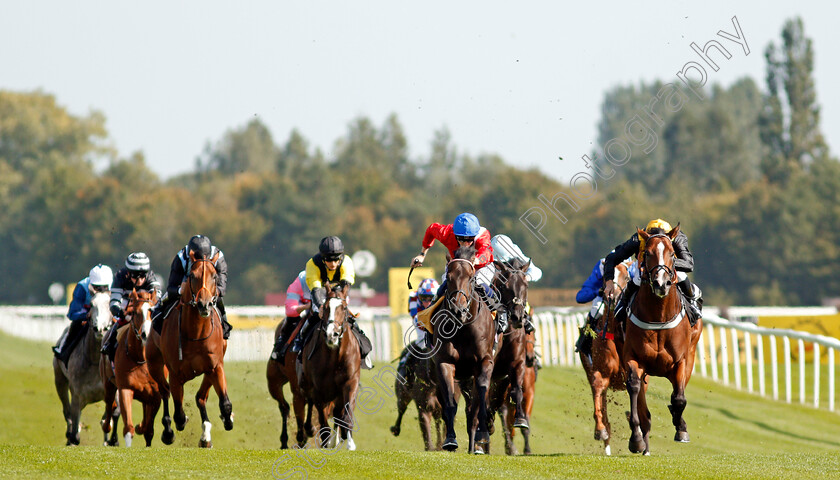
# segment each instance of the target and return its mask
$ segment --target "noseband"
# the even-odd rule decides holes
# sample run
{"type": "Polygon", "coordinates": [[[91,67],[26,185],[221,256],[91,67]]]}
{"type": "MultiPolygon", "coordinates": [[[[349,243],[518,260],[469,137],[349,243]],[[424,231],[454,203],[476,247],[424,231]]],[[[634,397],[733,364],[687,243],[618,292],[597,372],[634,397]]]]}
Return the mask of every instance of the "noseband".
{"type": "MultiPolygon", "coordinates": [[[[642,274],[642,280],[647,283],[653,288],[655,287],[654,280],[656,273],[660,270],[665,270],[672,282],[676,281],[677,274],[674,266],[669,266],[663,263],[658,264],[648,271],[646,263],[647,252],[643,252],[643,257],[639,263],[645,270],[642,274]]],[[[658,234],[648,237],[648,243],[652,238],[662,237],[666,238],[670,242],[670,237],[664,234],[658,234]]],[[[672,247],[671,257],[672,259],[672,265],[675,263],[676,257],[672,247]]]]}
{"type": "MultiPolygon", "coordinates": [[[[197,307],[198,304],[197,299],[198,295],[204,290],[210,290],[203,282],[201,287],[197,291],[192,294],[192,298],[188,303],[190,306],[197,307]]],[[[202,269],[206,268],[206,264],[210,263],[210,259],[202,259],[195,262],[197,264],[202,263],[202,269]]],[[[218,299],[218,295],[213,295],[209,305],[211,308],[216,305],[218,299]]],[[[191,281],[190,283],[190,288],[192,291],[191,281]]]]}
{"type": "MultiPolygon", "coordinates": [[[[348,312],[346,300],[340,297],[332,297],[327,299],[325,305],[329,303],[330,300],[334,298],[339,298],[341,301],[341,306],[343,306],[345,311],[344,321],[342,321],[338,331],[338,337],[342,338],[346,329],[348,312]]],[[[328,318],[321,318],[322,324],[321,329],[324,333],[326,337],[327,333],[327,329],[330,324],[335,324],[335,317],[332,321],[328,318]]],[[[322,310],[325,312],[327,310],[322,310]]]]}

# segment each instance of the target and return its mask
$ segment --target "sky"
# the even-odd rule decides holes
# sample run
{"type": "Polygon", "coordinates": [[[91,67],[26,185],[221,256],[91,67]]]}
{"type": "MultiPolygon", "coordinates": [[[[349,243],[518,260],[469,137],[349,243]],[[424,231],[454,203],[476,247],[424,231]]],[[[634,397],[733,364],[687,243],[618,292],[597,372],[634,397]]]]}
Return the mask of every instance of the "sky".
{"type": "Polygon", "coordinates": [[[41,1],[5,2],[0,20],[0,90],[49,92],[74,114],[83,115],[95,109],[106,115],[109,134],[122,157],[142,150],[151,169],[164,179],[191,170],[207,143],[215,144],[230,129],[240,128],[257,116],[281,145],[294,128],[331,159],[335,141],[346,134],[349,122],[363,115],[379,126],[394,112],[405,129],[412,160],[427,158],[434,132],[447,127],[460,154],[498,153],[507,163],[524,168],[535,167],[559,181],[586,169],[580,157],[592,150],[604,92],[617,86],[657,80],[676,81],[676,74],[687,62],[700,60],[689,44],[718,40],[732,55],[728,60],[712,52],[720,70],[708,69],[708,83],[728,84],[749,75],[764,89],[764,49],[771,41],[778,44],[784,20],[801,15],[807,35],[814,40],[816,86],[822,109],[822,129],[835,157],[840,147],[840,92],[834,85],[840,66],[830,58],[840,58],[840,30],[836,27],[838,8],[834,2],[790,1],[516,2],[485,1],[363,2],[196,1],[170,2],[41,1]],[[720,30],[735,34],[732,18],[736,16],[750,51],[716,35],[720,30]]]}

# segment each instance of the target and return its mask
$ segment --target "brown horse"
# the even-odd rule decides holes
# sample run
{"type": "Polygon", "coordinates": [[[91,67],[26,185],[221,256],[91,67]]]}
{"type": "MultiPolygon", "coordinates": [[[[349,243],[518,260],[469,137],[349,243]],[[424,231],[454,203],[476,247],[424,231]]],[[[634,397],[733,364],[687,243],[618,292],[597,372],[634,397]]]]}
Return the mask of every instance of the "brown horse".
{"type": "MultiPolygon", "coordinates": [[[[72,351],[66,365],[57,358],[53,358],[54,378],[56,390],[62,404],[63,412],[67,427],[65,434],[68,445],[78,445],[80,441],[80,425],[79,420],[82,410],[86,405],[103,400],[104,396],[103,384],[98,369],[103,336],[113,322],[109,309],[110,292],[96,292],[92,296],[85,335],[72,351]]],[[[115,430],[119,416],[119,413],[110,417],[103,417],[102,422],[113,423],[115,430]]],[[[105,444],[118,445],[116,435],[112,434],[110,439],[105,435],[105,444]]]]}
{"type": "Polygon", "coordinates": [[[640,263],[642,285],[628,315],[623,353],[628,372],[627,387],[630,400],[630,414],[628,419],[631,431],[629,446],[631,452],[649,454],[650,413],[646,405],[647,375],[667,377],[673,387],[669,408],[676,431],[674,441],[689,442],[686,424],[682,416],[686,405],[685,390],[691,375],[695,358],[696,345],[702,331],[702,319],[691,327],[675,284],[677,274],[674,267],[675,257],[672,241],[680,231],[678,225],[666,234],[649,234],[637,228],[638,237],[644,241],[645,246],[640,263]]]}
{"type": "MultiPolygon", "coordinates": [[[[426,451],[441,450],[443,441],[441,426],[442,418],[442,408],[438,393],[438,388],[434,364],[431,359],[414,357],[410,349],[408,362],[412,362],[411,370],[414,376],[413,380],[410,384],[400,377],[396,375],[395,384],[395,392],[397,400],[397,418],[394,425],[389,428],[393,436],[399,436],[401,429],[401,422],[404,414],[412,399],[416,404],[420,429],[426,451]],[[433,419],[437,436],[436,444],[432,442],[432,435],[431,426],[433,419]]],[[[460,391],[456,384],[456,396],[460,397],[460,391]]]]}
{"type": "Polygon", "coordinates": [[[611,454],[610,440],[612,433],[607,411],[607,389],[625,390],[626,374],[625,364],[622,358],[624,343],[624,332],[620,326],[616,326],[614,321],[615,307],[630,280],[627,263],[623,263],[616,266],[614,276],[614,284],[622,293],[612,299],[604,299],[604,311],[597,324],[593,326],[598,334],[592,342],[591,354],[578,353],[593,395],[595,428],[594,433],[595,440],[603,440],[606,456],[611,454]]]}
{"type": "Polygon", "coordinates": [[[457,411],[457,399],[455,395],[455,381],[460,381],[462,392],[469,403],[466,412],[469,437],[469,452],[483,454],[489,446],[488,411],[488,395],[493,366],[493,348],[495,329],[494,322],[489,309],[476,291],[475,270],[475,247],[460,247],[447,265],[445,300],[431,318],[434,326],[433,341],[434,359],[443,406],[443,416],[446,427],[446,438],[442,447],[451,452],[458,448],[454,426],[454,422],[457,411]]]}
{"type": "MultiPolygon", "coordinates": [[[[530,262],[524,263],[514,258],[511,262],[504,263],[495,261],[496,273],[493,280],[492,286],[505,309],[509,312],[510,323],[501,340],[494,359],[494,366],[490,391],[490,420],[492,424],[495,412],[508,402],[513,402],[515,417],[514,428],[529,429],[528,419],[523,404],[523,386],[526,367],[526,335],[523,328],[526,315],[525,307],[527,303],[528,283],[525,273],[530,266],[530,262]]],[[[490,432],[494,431],[491,424],[490,432]]]]}
{"type": "MultiPolygon", "coordinates": [[[[535,334],[532,332],[526,335],[526,358],[525,362],[526,366],[523,378],[523,407],[527,419],[530,423],[532,413],[535,395],[535,385],[537,377],[537,372],[540,367],[535,352],[535,334]]],[[[499,411],[500,418],[504,418],[505,450],[507,455],[513,455],[517,454],[514,442],[515,430],[514,426],[515,420],[515,409],[509,408],[510,401],[503,403],[499,411]]],[[[527,455],[531,454],[530,441],[530,428],[523,428],[521,430],[524,441],[524,448],[523,453],[527,455]]],[[[510,385],[508,388],[508,396],[510,389],[510,385]]]]}
{"type": "Polygon", "coordinates": [[[319,321],[313,338],[306,344],[301,353],[303,357],[298,367],[299,385],[307,401],[312,403],[318,414],[319,432],[319,445],[323,447],[334,446],[346,440],[348,450],[354,451],[356,447],[352,435],[354,424],[353,414],[359,385],[361,358],[359,343],[352,331],[351,318],[347,305],[347,293],[350,285],[333,287],[327,282],[327,298],[319,313],[319,321]],[[328,417],[331,413],[335,420],[335,435],[328,426],[328,417]]]}
{"type": "MultiPolygon", "coordinates": [[[[290,411],[290,407],[283,394],[283,385],[288,384],[292,395],[294,412],[297,424],[296,440],[298,447],[303,448],[309,438],[314,436],[314,429],[311,422],[312,404],[307,404],[299,387],[296,366],[298,354],[287,349],[283,364],[269,358],[266,371],[269,393],[277,402],[282,417],[281,448],[288,449],[288,439],[287,424],[290,411]],[[304,426],[304,408],[308,406],[307,421],[304,426]]],[[[274,338],[275,342],[286,325],[286,320],[283,320],[276,328],[274,338]]],[[[287,338],[291,338],[290,334],[287,338]]]]}
{"type": "MultiPolygon", "coordinates": [[[[157,292],[137,291],[132,289],[125,311],[125,319],[130,322],[118,332],[118,342],[114,360],[114,369],[106,354],[102,355],[100,361],[100,373],[102,377],[105,393],[106,417],[112,416],[115,397],[118,391],[124,426],[123,433],[126,447],[131,447],[135,432],[132,416],[132,402],[135,397],[143,404],[143,419],[136,429],[136,433],[144,435],[146,446],[150,446],[154,435],[154,418],[160,406],[161,397],[157,383],[151,376],[146,363],[145,346],[151,328],[151,308],[157,301],[157,292]]],[[[111,429],[109,422],[102,422],[103,432],[107,435],[111,429]]]]}
{"type": "Polygon", "coordinates": [[[194,253],[190,252],[191,267],[188,276],[181,286],[181,296],[179,304],[168,313],[159,336],[153,329],[146,344],[146,355],[151,375],[160,387],[164,410],[162,422],[164,429],[162,440],[165,444],[171,444],[174,438],[169,410],[169,397],[171,392],[175,409],[174,420],[178,431],[182,431],[188,419],[183,408],[184,383],[202,374],[202,382],[195,396],[202,422],[202,434],[199,441],[199,447],[213,447],[210,432],[212,426],[206,413],[206,404],[211,386],[216,390],[225,430],[233,429],[233,418],[232,405],[228,397],[224,366],[224,357],[228,343],[223,337],[220,312],[216,306],[217,298],[216,270],[214,265],[219,253],[211,259],[196,259],[194,253]],[[169,381],[165,376],[168,369],[169,381]]]}

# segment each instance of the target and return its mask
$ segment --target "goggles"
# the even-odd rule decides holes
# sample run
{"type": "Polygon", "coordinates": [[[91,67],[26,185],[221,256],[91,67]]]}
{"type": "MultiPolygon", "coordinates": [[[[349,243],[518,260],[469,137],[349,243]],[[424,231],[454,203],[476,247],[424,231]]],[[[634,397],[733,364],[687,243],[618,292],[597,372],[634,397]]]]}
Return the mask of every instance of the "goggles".
{"type": "Polygon", "coordinates": [[[107,285],[95,285],[91,284],[90,287],[91,291],[96,292],[105,292],[109,291],[109,286],[107,285]]]}
{"type": "Polygon", "coordinates": [[[456,240],[459,242],[474,242],[475,240],[475,238],[470,236],[456,236],[456,240]]]}
{"type": "Polygon", "coordinates": [[[141,271],[129,271],[129,276],[134,279],[136,279],[143,278],[147,276],[147,272],[141,271]]]}
{"type": "Polygon", "coordinates": [[[341,259],[341,254],[336,254],[338,255],[328,255],[324,257],[324,260],[330,262],[340,261],[341,259]]]}
{"type": "Polygon", "coordinates": [[[434,296],[435,295],[419,295],[419,301],[424,302],[430,302],[433,300],[434,296]]]}

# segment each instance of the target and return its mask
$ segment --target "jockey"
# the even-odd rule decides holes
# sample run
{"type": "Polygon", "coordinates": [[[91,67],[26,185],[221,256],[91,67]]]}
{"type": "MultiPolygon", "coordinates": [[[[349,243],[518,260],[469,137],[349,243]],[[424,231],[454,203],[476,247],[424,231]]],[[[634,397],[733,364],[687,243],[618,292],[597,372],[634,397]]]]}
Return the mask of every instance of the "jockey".
{"type": "MultiPolygon", "coordinates": [[[[511,240],[507,235],[500,234],[492,237],[491,244],[495,260],[504,263],[517,259],[524,264],[530,263],[528,270],[526,272],[526,278],[529,282],[536,282],[540,280],[542,276],[542,271],[533,262],[529,257],[525,256],[520,247],[511,240]]],[[[480,270],[477,274],[480,277],[479,282],[485,284],[491,284],[496,271],[495,263],[489,263],[486,268],[480,270]]],[[[526,334],[535,331],[530,319],[530,305],[526,305],[526,309],[527,319],[524,326],[526,334]]]]}
{"type": "Polygon", "coordinates": [[[306,272],[302,270],[286,290],[285,309],[286,320],[280,334],[276,340],[270,358],[283,364],[288,344],[289,336],[294,332],[301,318],[305,318],[308,314],[311,307],[311,294],[306,282],[306,272]]]}
{"type": "MultiPolygon", "coordinates": [[[[307,261],[305,271],[306,285],[311,293],[311,313],[304,321],[300,334],[296,337],[292,346],[292,352],[300,353],[312,326],[318,322],[309,320],[318,317],[320,310],[325,304],[327,296],[325,283],[338,284],[341,288],[355,283],[355,270],[352,258],[344,254],[344,244],[338,236],[328,236],[321,239],[319,246],[319,252],[307,261]]],[[[362,360],[362,367],[369,369],[373,367],[368,355],[364,354],[362,360]]],[[[355,322],[351,320],[354,328],[361,332],[355,322]]]]}
{"type": "Polygon", "coordinates": [[[218,257],[214,265],[217,273],[216,277],[217,291],[217,301],[216,305],[220,314],[223,330],[223,338],[228,340],[232,327],[227,321],[223,298],[226,291],[227,279],[227,265],[224,255],[221,250],[214,246],[208,237],[203,235],[195,235],[189,241],[175,256],[172,262],[166,291],[154,313],[153,326],[156,332],[161,333],[164,320],[169,311],[180,299],[180,286],[188,277],[191,267],[190,252],[197,259],[212,259],[218,252],[218,257]]]}
{"type": "MultiPolygon", "coordinates": [[[[679,290],[686,296],[690,316],[695,319],[701,317],[702,299],[700,289],[687,278],[687,274],[693,271],[694,262],[693,257],[688,248],[688,238],[681,229],[679,233],[672,243],[676,258],[674,266],[677,274],[679,290]]],[[[618,294],[613,283],[614,267],[619,263],[632,256],[638,257],[643,251],[643,245],[636,232],[624,243],[616,247],[614,251],[605,258],[604,267],[604,297],[611,298],[618,294]]],[[[641,275],[637,275],[628,285],[620,303],[616,310],[616,320],[623,321],[626,317],[630,302],[639,288],[641,280],[641,275]]],[[[650,234],[666,234],[673,229],[669,223],[661,219],[650,220],[644,231],[650,234]]]]}
{"type": "Polygon", "coordinates": [[[116,332],[118,328],[128,323],[124,316],[124,310],[128,303],[128,298],[132,290],[154,292],[160,297],[160,285],[155,274],[150,267],[150,260],[144,252],[135,252],[128,255],[125,261],[125,266],[118,271],[114,278],[111,290],[110,311],[116,321],[103,339],[102,353],[107,354],[112,362],[117,346],[117,337],[116,332]]]}
{"type": "Polygon", "coordinates": [[[83,325],[90,315],[91,302],[93,294],[101,292],[109,292],[113,278],[112,269],[106,265],[98,264],[89,271],[89,276],[78,282],[74,290],[67,316],[71,322],[70,328],[59,340],[58,344],[53,347],[54,355],[66,364],[70,354],[80,338],[80,334],[83,330],[83,325]]]}
{"type": "MultiPolygon", "coordinates": [[[[440,286],[437,281],[431,278],[425,278],[420,284],[417,290],[409,295],[409,312],[412,318],[417,334],[417,338],[412,342],[418,350],[423,350],[428,336],[423,327],[417,320],[417,314],[422,311],[431,306],[437,291],[440,286]]],[[[410,388],[413,381],[413,375],[409,375],[407,365],[410,354],[408,346],[401,353],[397,371],[406,381],[407,388],[410,388]]]]}
{"type": "MultiPolygon", "coordinates": [[[[437,223],[433,223],[427,227],[422,243],[422,250],[412,261],[412,267],[421,267],[428,251],[437,239],[447,248],[447,259],[450,259],[458,248],[473,245],[476,251],[474,265],[477,272],[491,264],[493,260],[493,250],[489,231],[480,225],[476,216],[470,213],[461,213],[450,226],[437,223]]],[[[496,319],[497,334],[507,329],[507,313],[493,296],[490,286],[483,282],[477,291],[492,312],[497,312],[496,319]]],[[[437,291],[438,298],[444,294],[446,287],[446,279],[437,291]]],[[[488,275],[480,275],[475,276],[480,281],[488,275]]]]}

